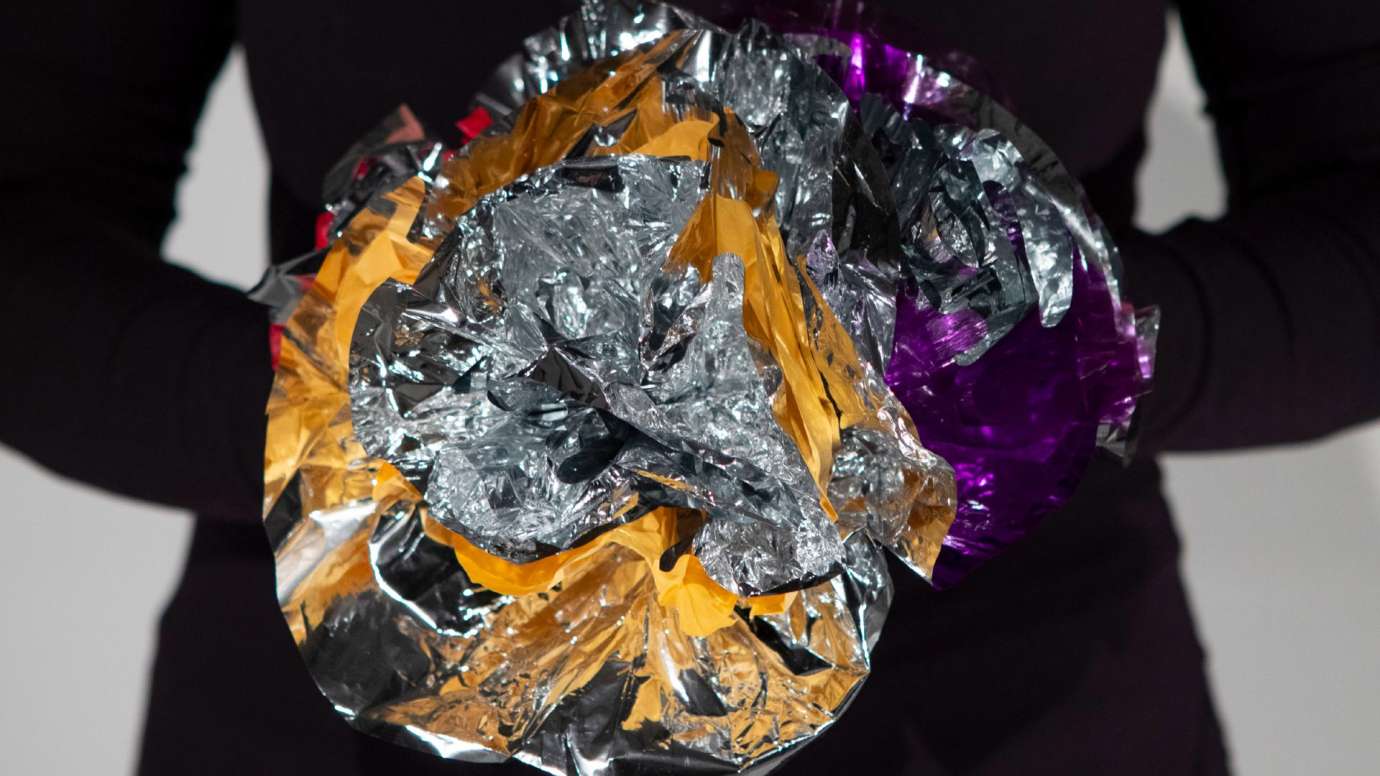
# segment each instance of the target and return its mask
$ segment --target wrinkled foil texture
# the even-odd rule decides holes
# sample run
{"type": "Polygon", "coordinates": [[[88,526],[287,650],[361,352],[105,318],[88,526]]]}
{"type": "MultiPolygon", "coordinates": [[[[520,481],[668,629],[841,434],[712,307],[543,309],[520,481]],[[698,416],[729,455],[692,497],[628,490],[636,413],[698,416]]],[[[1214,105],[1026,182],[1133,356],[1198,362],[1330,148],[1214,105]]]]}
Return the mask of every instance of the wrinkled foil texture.
{"type": "Polygon", "coordinates": [[[281,361],[270,404],[264,520],[275,549],[282,609],[317,684],[359,730],[448,758],[488,763],[515,758],[552,773],[767,772],[833,723],[861,685],[892,596],[885,549],[939,586],[953,584],[1066,500],[1096,446],[1125,452],[1136,399],[1149,385],[1155,319],[1121,302],[1115,246],[1053,154],[1001,106],[918,55],[793,15],[786,38],[750,19],[733,34],[673,5],[599,0],[528,40],[476,98],[496,121],[455,157],[404,113],[357,146],[327,180],[326,248],[269,274],[256,292],[285,327],[281,361]]]}
{"type": "MultiPolygon", "coordinates": [[[[981,67],[957,51],[925,56],[888,45],[874,30],[888,21],[830,3],[715,3],[718,17],[744,26],[729,45],[754,51],[716,72],[712,67],[691,72],[744,114],[763,150],[764,163],[783,178],[777,201],[792,252],[807,251],[812,277],[873,364],[885,369],[886,380],[914,419],[927,446],[954,465],[958,492],[957,515],[930,578],[939,587],[951,586],[1028,533],[1045,515],[1066,503],[1098,447],[1124,460],[1132,454],[1135,401],[1150,389],[1159,314],[1153,308],[1137,311],[1122,299],[1117,249],[1077,183],[1046,144],[1008,110],[981,67]],[[788,34],[783,43],[750,16],[762,15],[788,34]],[[799,54],[782,67],[770,60],[785,45],[799,54]],[[988,92],[975,89],[954,73],[982,81],[988,92]],[[815,80],[821,69],[837,87],[831,89],[815,80]],[[822,204],[838,202],[837,218],[822,204]],[[783,81],[810,86],[781,90],[783,81]]],[[[713,26],[696,16],[663,4],[622,1],[590,3],[501,66],[477,101],[502,113],[588,64],[590,59],[680,28],[713,26]]],[[[712,50],[697,61],[716,63],[712,50]]]]}
{"type": "Polygon", "coordinates": [[[1120,260],[1113,241],[1078,184],[1045,144],[992,95],[975,90],[926,56],[901,50],[854,30],[805,23],[795,15],[793,41],[830,72],[848,94],[888,168],[901,225],[905,272],[895,329],[896,349],[885,378],[914,418],[927,445],[955,465],[959,507],[931,581],[948,588],[1025,535],[1047,514],[1067,503],[1097,447],[1126,460],[1132,453],[1134,409],[1151,384],[1159,312],[1153,308],[1137,311],[1122,298],[1120,260]]]}
{"type": "Polygon", "coordinates": [[[368,453],[390,461],[419,488],[436,519],[494,555],[524,563],[586,542],[592,535],[662,505],[698,510],[710,521],[695,537],[696,554],[719,584],[746,596],[832,575],[843,561],[843,540],[822,509],[805,462],[772,416],[770,387],[761,378],[742,322],[743,269],[737,257],[721,256],[708,283],[690,266],[663,272],[664,261],[704,195],[704,164],[631,155],[564,162],[541,170],[487,198],[459,220],[449,238],[414,286],[388,282],[365,303],[352,354],[351,391],[355,431],[368,453]]]}
{"type": "Polygon", "coordinates": [[[808,255],[811,276],[874,368],[883,370],[891,352],[901,243],[889,177],[842,89],[813,59],[759,22],[749,19],[736,34],[729,34],[689,12],[665,4],[618,1],[587,3],[552,29],[528,38],[523,51],[504,62],[477,95],[474,103],[499,117],[492,131],[502,131],[515,112],[529,100],[601,59],[685,28],[703,31],[681,62],[682,73],[735,112],[750,130],[766,168],[780,177],[775,197],[783,235],[792,256],[808,255]]]}

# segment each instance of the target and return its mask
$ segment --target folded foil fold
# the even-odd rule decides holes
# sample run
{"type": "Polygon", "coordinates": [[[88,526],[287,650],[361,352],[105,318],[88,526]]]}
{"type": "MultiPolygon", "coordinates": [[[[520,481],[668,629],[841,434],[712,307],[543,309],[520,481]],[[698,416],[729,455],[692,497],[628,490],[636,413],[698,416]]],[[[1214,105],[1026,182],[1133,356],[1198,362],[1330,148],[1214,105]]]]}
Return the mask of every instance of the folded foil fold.
{"type": "Polygon", "coordinates": [[[461,218],[414,285],[386,281],[364,305],[352,345],[351,406],[356,434],[369,454],[389,461],[418,488],[437,521],[489,552],[520,564],[568,549],[660,506],[701,511],[708,522],[695,539],[696,555],[716,581],[742,596],[774,591],[831,575],[842,564],[843,540],[827,518],[800,454],[772,416],[771,391],[757,371],[752,345],[743,327],[743,268],[737,256],[719,257],[708,282],[690,264],[665,273],[666,258],[709,188],[703,163],[643,156],[607,156],[548,166],[485,198],[461,218]]]}
{"type": "Polygon", "coordinates": [[[874,37],[796,20],[789,40],[816,59],[849,96],[884,163],[892,185],[902,236],[902,291],[897,302],[893,355],[885,378],[912,415],[927,446],[956,466],[958,511],[930,580],[939,587],[951,586],[1030,532],[1045,515],[1065,504],[1098,447],[1124,460],[1131,455],[1135,401],[1150,389],[1158,315],[1153,309],[1137,311],[1122,296],[1120,259],[1110,234],[1094,213],[1081,187],[1044,142],[991,94],[980,92],[939,66],[934,58],[897,49],[874,37]]]}

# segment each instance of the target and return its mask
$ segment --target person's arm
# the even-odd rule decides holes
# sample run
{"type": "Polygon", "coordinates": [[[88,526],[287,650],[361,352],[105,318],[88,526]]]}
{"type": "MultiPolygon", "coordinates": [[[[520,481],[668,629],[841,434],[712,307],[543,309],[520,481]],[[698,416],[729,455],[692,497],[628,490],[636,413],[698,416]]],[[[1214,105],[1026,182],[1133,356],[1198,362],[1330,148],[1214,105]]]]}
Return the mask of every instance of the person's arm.
{"type": "Polygon", "coordinates": [[[1281,0],[1181,0],[1181,14],[1216,131],[1229,191],[1228,213],[1212,223],[1192,219],[1157,237],[1142,235],[1123,241],[1129,293],[1136,302],[1160,304],[1163,316],[1155,391],[1146,401],[1145,449],[1214,449],[1309,440],[1380,416],[1380,5],[1352,0],[1319,0],[1305,5],[1281,0]]]}
{"type": "Polygon", "coordinates": [[[6,118],[0,126],[0,210],[4,232],[0,299],[3,370],[0,386],[0,440],[57,473],[125,495],[209,514],[256,520],[261,496],[263,411],[270,383],[265,312],[236,290],[214,284],[160,258],[160,245],[173,215],[175,189],[209,85],[223,63],[235,33],[231,4],[163,0],[50,0],[37,3],[7,3],[0,16],[0,70],[6,73],[6,118]]]}

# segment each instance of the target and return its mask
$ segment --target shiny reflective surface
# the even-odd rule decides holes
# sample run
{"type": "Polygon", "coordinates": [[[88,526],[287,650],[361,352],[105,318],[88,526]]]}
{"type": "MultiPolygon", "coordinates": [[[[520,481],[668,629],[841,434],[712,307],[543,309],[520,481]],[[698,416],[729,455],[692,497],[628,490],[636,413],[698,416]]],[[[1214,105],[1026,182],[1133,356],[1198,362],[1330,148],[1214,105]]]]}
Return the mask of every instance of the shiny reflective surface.
{"type": "Polygon", "coordinates": [[[1116,248],[1076,182],[1047,146],[992,96],[975,90],[924,55],[900,50],[865,32],[792,15],[793,41],[808,51],[845,88],[888,171],[900,222],[903,276],[894,337],[896,345],[885,377],[914,419],[927,445],[955,466],[958,511],[930,580],[940,587],[950,586],[1027,534],[1047,514],[1065,504],[1098,448],[1125,459],[1130,453],[1135,401],[1150,389],[1158,312],[1131,308],[1119,291],[1120,264],[1116,248]]]}
{"type": "MultiPolygon", "coordinates": [[[[270,410],[264,518],[276,551],[281,606],[320,689],[358,729],[443,756],[480,762],[514,757],[557,774],[678,769],[765,771],[832,723],[862,683],[892,595],[882,549],[888,548],[926,578],[942,570],[969,460],[944,461],[928,440],[951,429],[910,413],[934,374],[984,363],[1027,320],[1039,332],[1078,332],[1120,357],[1129,317],[1107,304],[1108,315],[1073,316],[1079,298],[1116,299],[1112,262],[1088,272],[1084,260],[1102,237],[1059,199],[1032,185],[1020,140],[962,122],[932,126],[832,70],[839,47],[817,36],[782,38],[756,21],[731,34],[667,5],[592,1],[552,30],[534,35],[478,99],[497,121],[458,154],[434,144],[404,111],[333,174],[329,250],[301,264],[313,280],[282,272],[262,287],[287,323],[270,410]]],[[[1108,423],[1129,421],[1135,393],[1086,389],[1111,361],[1104,354],[1053,363],[1108,423]]],[[[926,71],[939,98],[976,99],[962,84],[926,71]]],[[[1000,532],[970,521],[965,529],[980,542],[1000,532]]]]}

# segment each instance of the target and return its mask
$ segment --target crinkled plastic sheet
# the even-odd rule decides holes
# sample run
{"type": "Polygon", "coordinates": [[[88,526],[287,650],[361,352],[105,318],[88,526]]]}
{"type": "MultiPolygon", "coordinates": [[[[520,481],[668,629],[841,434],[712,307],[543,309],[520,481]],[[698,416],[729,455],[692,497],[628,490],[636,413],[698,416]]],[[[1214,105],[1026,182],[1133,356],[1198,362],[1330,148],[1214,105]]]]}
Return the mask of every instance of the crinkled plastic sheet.
{"type": "MultiPolygon", "coordinates": [[[[954,530],[954,473],[932,450],[971,431],[907,416],[915,395],[985,363],[1014,364],[1000,348],[1038,354],[1055,342],[1081,408],[1077,439],[1114,448],[1128,437],[1134,400],[1148,381],[1153,317],[1135,318],[1120,300],[1114,247],[1048,149],[994,103],[916,55],[847,56],[822,28],[784,39],[756,21],[731,34],[671,5],[592,1],[551,30],[532,36],[478,98],[497,121],[454,161],[435,143],[391,128],[356,150],[329,186],[332,249],[301,264],[319,271],[310,287],[289,271],[267,281],[262,297],[289,315],[266,452],[266,525],[274,542],[283,610],[319,687],[358,729],[442,756],[481,762],[514,757],[554,773],[765,771],[833,723],[862,683],[892,595],[883,547],[925,576],[969,568],[1023,532],[1041,513],[1022,502],[1006,523],[964,508],[1005,506],[1000,492],[961,502],[954,530]],[[722,223],[757,224],[755,249],[704,226],[718,207],[722,223]],[[686,243],[735,247],[693,263],[660,261],[686,243]],[[762,331],[799,318],[795,356],[762,331]],[[757,282],[774,240],[778,254],[770,305],[757,282]],[[832,385],[821,416],[799,387],[832,385]],[[707,118],[724,134],[695,146],[707,118]]],[[[955,442],[959,493],[982,472],[983,459],[955,442]]],[[[1058,501],[1027,480],[1011,489],[1058,501]]],[[[1033,466],[1080,468],[1072,461],[1047,457],[1033,466]]]]}
{"type": "MultiPolygon", "coordinates": [[[[758,160],[715,162],[708,175],[693,162],[620,154],[642,119],[610,111],[571,137],[592,158],[572,160],[570,147],[533,150],[491,135],[452,166],[422,154],[416,175],[376,195],[349,222],[290,320],[270,413],[267,489],[283,607],[317,682],[339,710],[361,729],[449,757],[483,760],[513,756],[557,773],[667,767],[764,768],[832,723],[858,688],[892,593],[878,541],[927,571],[954,508],[948,466],[920,446],[909,420],[804,272],[784,251],[758,160]],[[509,594],[475,580],[473,541],[486,556],[525,569],[568,553],[553,583],[533,593],[509,594]],[[664,262],[670,237],[715,232],[730,243],[756,222],[756,258],[714,253],[710,279],[695,278],[709,267],[664,262]],[[740,598],[727,621],[697,622],[694,599],[709,588],[774,596],[740,598]],[[532,531],[503,533],[504,517],[474,506],[511,505],[532,531]],[[589,467],[589,454],[608,455],[607,430],[622,426],[615,466],[589,467]],[[676,528],[687,507],[702,515],[687,555],[676,528]],[[501,165],[510,164],[510,184],[496,188],[471,179],[501,165]],[[497,478],[445,471],[460,461],[503,470],[497,478]],[[519,441],[536,424],[554,420],[556,433],[519,441]],[[699,561],[719,586],[685,571],[686,558],[699,561]],[[789,398],[801,382],[819,385],[813,399],[789,398]],[[829,526],[820,509],[833,497],[839,527],[829,526]],[[537,510],[519,502],[549,484],[537,510]],[[791,424],[792,447],[771,426],[791,424]],[[834,431],[809,428],[827,417],[834,431]]],[[[622,59],[620,74],[657,73],[656,58],[693,52],[701,37],[691,33],[622,59]]],[[[702,109],[717,100],[673,78],[648,90],[702,109]]]]}
{"type": "Polygon", "coordinates": [[[955,465],[959,509],[931,578],[940,587],[950,586],[1027,534],[1045,515],[1065,504],[1098,447],[1124,460],[1132,454],[1135,401],[1150,389],[1158,314],[1153,308],[1137,311],[1121,295],[1117,248],[1078,184],[1047,146],[992,95],[974,89],[928,57],[897,49],[872,36],[802,23],[790,39],[812,55],[846,90],[887,167],[901,224],[904,277],[887,380],[915,419],[925,443],[955,465]]]}
{"type": "Polygon", "coordinates": [[[691,265],[664,271],[665,260],[705,195],[703,163],[629,155],[572,161],[548,167],[487,198],[462,218],[415,285],[388,282],[366,302],[354,342],[351,394],[355,431],[369,454],[391,461],[422,493],[436,520],[490,553],[523,563],[585,543],[601,531],[665,506],[697,510],[709,521],[694,537],[695,554],[721,586],[745,595],[788,589],[835,573],[843,559],[842,537],[823,511],[806,463],[772,415],[771,387],[760,376],[743,323],[743,268],[739,257],[720,257],[708,282],[691,265]]]}

